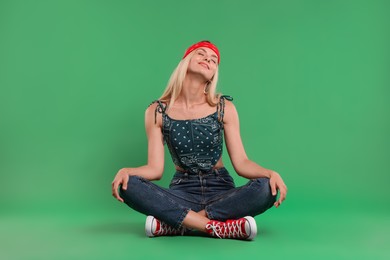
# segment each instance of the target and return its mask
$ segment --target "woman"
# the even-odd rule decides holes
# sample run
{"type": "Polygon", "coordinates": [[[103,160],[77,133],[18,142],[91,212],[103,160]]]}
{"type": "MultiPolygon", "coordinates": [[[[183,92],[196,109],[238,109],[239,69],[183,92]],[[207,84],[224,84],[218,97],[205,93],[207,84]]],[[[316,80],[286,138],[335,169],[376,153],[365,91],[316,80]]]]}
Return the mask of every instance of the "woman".
{"type": "Polygon", "coordinates": [[[145,122],[148,141],[148,165],[135,168],[122,168],[116,175],[112,183],[112,193],[115,198],[147,216],[144,232],[150,237],[156,236],[185,234],[193,230],[204,232],[214,237],[252,240],[257,235],[257,228],[254,216],[262,213],[273,206],[278,207],[286,197],[287,189],[280,175],[276,172],[262,167],[247,158],[240,136],[238,115],[231,97],[216,94],[220,54],[217,47],[209,41],[201,41],[189,47],[171,77],[167,87],[161,98],[150,105],[145,112],[145,122]],[[169,148],[176,170],[168,189],[150,182],[162,178],[164,166],[164,146],[165,142],[169,148]],[[225,137],[226,145],[234,170],[241,176],[250,180],[246,185],[236,188],[233,180],[222,162],[223,137],[225,137]]]}

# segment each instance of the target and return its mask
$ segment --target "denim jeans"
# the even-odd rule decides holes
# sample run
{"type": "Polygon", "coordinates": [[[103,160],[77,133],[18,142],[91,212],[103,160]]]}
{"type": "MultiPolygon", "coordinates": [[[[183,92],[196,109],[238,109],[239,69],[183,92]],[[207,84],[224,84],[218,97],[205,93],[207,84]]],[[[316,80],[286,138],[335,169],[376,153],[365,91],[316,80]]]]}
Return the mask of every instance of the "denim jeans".
{"type": "Polygon", "coordinates": [[[192,174],[176,171],[170,183],[169,188],[163,188],[150,181],[138,176],[130,176],[128,183],[127,191],[120,189],[120,195],[128,206],[137,211],[146,215],[151,215],[175,228],[180,228],[185,217],[190,210],[197,212],[205,209],[208,219],[224,221],[228,219],[237,219],[246,216],[255,216],[262,213],[273,206],[277,196],[272,196],[268,178],[261,178],[249,180],[246,185],[236,188],[233,179],[228,172],[226,168],[219,168],[210,173],[192,174]]]}

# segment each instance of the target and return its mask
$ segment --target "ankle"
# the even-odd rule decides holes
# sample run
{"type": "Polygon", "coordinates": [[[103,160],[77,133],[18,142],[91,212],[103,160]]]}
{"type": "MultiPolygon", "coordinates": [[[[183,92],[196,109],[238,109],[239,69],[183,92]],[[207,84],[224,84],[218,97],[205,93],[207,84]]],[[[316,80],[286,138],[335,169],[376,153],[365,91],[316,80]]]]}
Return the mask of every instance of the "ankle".
{"type": "Polygon", "coordinates": [[[152,216],[148,216],[146,219],[145,228],[145,232],[148,237],[164,236],[168,236],[183,235],[189,230],[184,227],[176,228],[175,228],[159,220],[152,216]]]}

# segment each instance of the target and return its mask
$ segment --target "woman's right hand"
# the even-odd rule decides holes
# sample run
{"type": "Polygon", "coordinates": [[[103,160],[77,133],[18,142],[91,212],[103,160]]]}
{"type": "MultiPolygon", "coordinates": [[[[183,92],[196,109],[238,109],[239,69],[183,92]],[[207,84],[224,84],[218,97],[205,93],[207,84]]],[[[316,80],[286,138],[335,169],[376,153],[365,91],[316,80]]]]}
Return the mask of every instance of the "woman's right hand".
{"type": "Polygon", "coordinates": [[[112,194],[118,201],[123,202],[125,201],[119,196],[119,194],[118,190],[120,185],[123,187],[120,187],[124,190],[128,189],[127,188],[127,184],[129,179],[129,175],[131,170],[131,168],[123,168],[119,170],[114,179],[112,183],[112,194]]]}

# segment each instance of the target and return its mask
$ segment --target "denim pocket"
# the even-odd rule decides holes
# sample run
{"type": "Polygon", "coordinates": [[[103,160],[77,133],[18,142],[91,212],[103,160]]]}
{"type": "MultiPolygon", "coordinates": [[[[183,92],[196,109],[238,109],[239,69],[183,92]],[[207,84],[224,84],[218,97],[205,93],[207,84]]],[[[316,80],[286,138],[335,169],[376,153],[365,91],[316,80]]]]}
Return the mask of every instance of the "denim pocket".
{"type": "Polygon", "coordinates": [[[232,177],[228,174],[219,174],[218,176],[217,174],[217,179],[225,183],[230,184],[234,186],[234,181],[232,177]]]}
{"type": "Polygon", "coordinates": [[[181,183],[182,179],[180,178],[173,178],[171,181],[169,186],[170,188],[176,185],[179,185],[181,183]]]}

